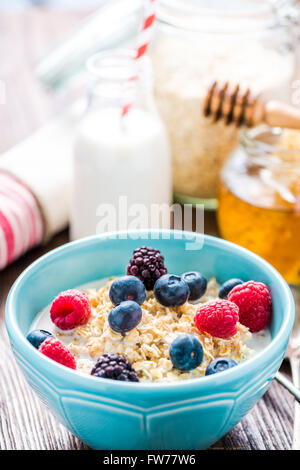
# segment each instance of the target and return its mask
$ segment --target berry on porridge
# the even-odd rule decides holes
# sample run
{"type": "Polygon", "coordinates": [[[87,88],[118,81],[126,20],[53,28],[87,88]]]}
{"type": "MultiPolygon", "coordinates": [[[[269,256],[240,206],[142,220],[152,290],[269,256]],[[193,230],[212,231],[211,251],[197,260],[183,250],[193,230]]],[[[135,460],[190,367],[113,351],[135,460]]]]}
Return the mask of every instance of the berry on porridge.
{"type": "Polygon", "coordinates": [[[195,302],[199,301],[204,294],[205,294],[207,286],[207,281],[205,277],[200,273],[195,271],[191,272],[189,272],[185,273],[181,276],[183,281],[185,281],[188,285],[190,291],[188,299],[191,302],[195,302]]]}
{"type": "Polygon", "coordinates": [[[127,275],[116,279],[111,285],[109,292],[109,296],[111,301],[115,306],[126,300],[131,300],[136,302],[140,305],[143,304],[146,297],[146,290],[144,284],[136,277],[131,275],[127,275]]]}
{"type": "Polygon", "coordinates": [[[243,283],[243,281],[239,279],[229,279],[221,285],[218,296],[222,299],[227,299],[228,297],[229,292],[237,285],[239,285],[243,283]]]}
{"type": "Polygon", "coordinates": [[[131,382],[139,382],[139,379],[135,371],[129,362],[125,357],[121,355],[111,354],[103,354],[97,361],[91,372],[91,375],[101,378],[109,378],[115,380],[131,382]]]}
{"type": "Polygon", "coordinates": [[[108,322],[110,327],[114,332],[124,334],[132,330],[140,323],[142,316],[142,310],[139,304],[136,302],[128,300],[123,302],[112,309],[109,313],[108,318],[108,322]]]}
{"type": "Polygon", "coordinates": [[[244,325],[248,327],[251,332],[258,332],[266,327],[269,323],[271,312],[271,297],[268,289],[266,285],[260,282],[249,281],[239,285],[238,285],[231,290],[229,294],[228,299],[236,304],[239,309],[240,322],[244,325]]]}
{"type": "Polygon", "coordinates": [[[73,355],[70,351],[62,342],[55,338],[49,337],[42,342],[38,350],[43,354],[49,358],[63,365],[72,369],[76,369],[76,361],[73,355]]]}
{"type": "Polygon", "coordinates": [[[45,330],[41,330],[37,329],[38,330],[34,330],[29,333],[26,338],[36,349],[38,349],[42,342],[46,339],[53,336],[51,333],[45,330]]]}
{"type": "Polygon", "coordinates": [[[160,251],[151,247],[144,246],[134,250],[133,255],[127,267],[127,274],[136,276],[143,282],[147,290],[152,290],[157,279],[168,272],[164,265],[164,258],[160,251]]]}
{"type": "Polygon", "coordinates": [[[166,307],[173,307],[180,306],[185,304],[190,294],[189,285],[179,276],[166,274],[162,276],[156,281],[153,292],[156,299],[160,304],[166,307]]]}
{"type": "Polygon", "coordinates": [[[169,350],[170,358],[175,368],[180,370],[185,371],[193,370],[201,364],[203,357],[203,350],[201,342],[194,336],[189,334],[182,334],[175,338],[175,340],[171,344],[169,350]]]}
{"type": "Polygon", "coordinates": [[[236,304],[227,300],[218,300],[207,303],[200,307],[195,316],[194,319],[195,324],[199,331],[207,333],[215,337],[222,338],[229,338],[234,336],[237,332],[237,324],[239,320],[239,309],[236,304]]]}
{"type": "Polygon", "coordinates": [[[51,308],[50,313],[52,322],[59,328],[62,330],[69,330],[87,323],[91,313],[91,306],[87,294],[76,289],[70,289],[59,294],[53,302],[51,308]]]}
{"type": "Polygon", "coordinates": [[[213,374],[221,372],[231,368],[237,366],[237,362],[231,358],[221,357],[222,358],[217,358],[212,361],[207,367],[205,375],[213,375],[213,374]]]}
{"type": "Polygon", "coordinates": [[[202,377],[226,370],[249,358],[265,347],[271,341],[268,328],[271,312],[271,298],[267,287],[263,283],[252,281],[244,282],[238,279],[229,279],[220,287],[215,278],[207,279],[198,271],[188,271],[184,273],[166,274],[163,255],[156,248],[142,247],[136,249],[126,270],[127,275],[95,282],[60,293],[50,306],[46,307],[37,317],[27,338],[30,343],[49,358],[81,373],[99,378],[131,382],[168,382],[202,377]]]}

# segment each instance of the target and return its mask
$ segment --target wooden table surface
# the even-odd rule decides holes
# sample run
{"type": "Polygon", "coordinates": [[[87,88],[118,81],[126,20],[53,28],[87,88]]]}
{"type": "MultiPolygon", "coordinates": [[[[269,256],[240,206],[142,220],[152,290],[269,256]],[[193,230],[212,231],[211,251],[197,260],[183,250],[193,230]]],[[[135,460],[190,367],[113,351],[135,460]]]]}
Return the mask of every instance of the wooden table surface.
{"type": "MultiPolygon", "coordinates": [[[[6,85],[6,103],[0,106],[0,120],[1,130],[0,153],[18,142],[47,120],[53,109],[52,101],[41,88],[34,77],[33,68],[36,61],[54,42],[64,36],[83,16],[83,12],[56,12],[42,8],[32,10],[22,14],[0,15],[0,80],[4,80],[6,85]]],[[[39,256],[69,239],[66,231],[56,236],[49,244],[33,250],[0,273],[0,449],[24,449],[28,450],[49,449],[81,450],[88,448],[55,420],[27,385],[14,360],[10,349],[4,323],[4,311],[7,295],[11,286],[20,273],[39,256]]],[[[273,382],[269,390],[247,416],[229,433],[212,447],[218,449],[290,449],[292,440],[294,400],[278,383],[273,382]]],[[[215,215],[212,213],[205,216],[205,233],[217,234],[215,215]]]]}

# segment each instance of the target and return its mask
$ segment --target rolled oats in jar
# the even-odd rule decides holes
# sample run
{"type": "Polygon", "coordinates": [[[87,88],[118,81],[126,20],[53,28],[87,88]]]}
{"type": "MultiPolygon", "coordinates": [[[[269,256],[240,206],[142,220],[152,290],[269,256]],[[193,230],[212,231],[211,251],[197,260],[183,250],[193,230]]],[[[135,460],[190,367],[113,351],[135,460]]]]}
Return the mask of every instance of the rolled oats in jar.
{"type": "Polygon", "coordinates": [[[171,140],[173,163],[174,192],[176,197],[183,202],[198,202],[200,198],[206,200],[207,207],[214,207],[220,170],[231,151],[236,147],[238,140],[238,132],[234,126],[227,126],[221,122],[212,124],[209,118],[205,118],[202,113],[203,101],[208,87],[214,80],[223,81],[250,87],[252,92],[261,94],[265,97],[279,98],[288,101],[295,69],[295,59],[292,30],[281,25],[279,13],[266,1],[249,0],[243,3],[233,0],[226,2],[226,11],[223,2],[196,2],[192,0],[159,0],[158,7],[157,33],[151,47],[150,53],[155,71],[155,94],[160,113],[166,124],[171,140]]]}

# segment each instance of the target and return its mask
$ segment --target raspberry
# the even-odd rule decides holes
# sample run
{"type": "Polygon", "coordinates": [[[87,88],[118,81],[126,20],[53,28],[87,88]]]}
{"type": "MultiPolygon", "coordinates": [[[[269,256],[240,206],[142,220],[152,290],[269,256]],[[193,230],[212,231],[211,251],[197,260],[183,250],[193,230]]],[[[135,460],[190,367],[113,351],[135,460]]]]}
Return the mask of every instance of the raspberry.
{"type": "Polygon", "coordinates": [[[236,304],[227,300],[217,300],[205,304],[200,307],[196,313],[194,320],[197,328],[202,332],[206,332],[215,337],[222,338],[227,338],[233,336],[237,333],[237,327],[236,325],[239,320],[239,309],[236,304]]]}
{"type": "Polygon", "coordinates": [[[91,312],[91,306],[87,294],[75,289],[70,289],[59,294],[52,303],[50,314],[52,322],[61,330],[69,330],[82,325],[86,324],[89,319],[91,312]]]}
{"type": "Polygon", "coordinates": [[[123,355],[110,354],[106,353],[101,356],[100,357],[91,372],[91,375],[101,378],[107,378],[115,380],[131,382],[140,382],[134,369],[127,359],[123,355]]]}
{"type": "Polygon", "coordinates": [[[58,340],[54,338],[50,337],[41,343],[39,350],[40,352],[49,358],[63,365],[72,369],[76,369],[76,362],[74,357],[72,354],[64,344],[58,340]]]}
{"type": "Polygon", "coordinates": [[[269,323],[271,312],[271,299],[269,291],[266,285],[260,282],[248,281],[233,288],[228,295],[228,299],[239,307],[239,321],[250,329],[251,332],[257,332],[265,328],[269,323]]]}
{"type": "Polygon", "coordinates": [[[127,267],[127,274],[135,276],[139,278],[144,284],[147,290],[153,290],[154,285],[157,279],[168,272],[164,265],[164,258],[161,254],[159,250],[149,247],[144,246],[134,250],[133,255],[127,267]]]}

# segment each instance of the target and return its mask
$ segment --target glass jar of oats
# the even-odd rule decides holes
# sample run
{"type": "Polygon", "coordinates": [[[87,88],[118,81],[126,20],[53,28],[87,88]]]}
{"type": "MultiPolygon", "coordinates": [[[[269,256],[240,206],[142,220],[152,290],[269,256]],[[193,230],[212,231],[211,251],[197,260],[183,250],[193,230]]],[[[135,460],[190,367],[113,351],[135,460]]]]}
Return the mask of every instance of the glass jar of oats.
{"type": "Polygon", "coordinates": [[[203,117],[202,110],[203,101],[208,87],[213,80],[224,81],[250,87],[253,93],[260,93],[265,97],[279,98],[288,101],[295,69],[296,59],[292,29],[286,21],[282,21],[281,12],[274,7],[273,2],[261,0],[227,0],[224,7],[224,1],[166,0],[160,0],[157,5],[157,17],[156,34],[151,44],[150,52],[155,72],[155,94],[160,113],[166,124],[171,140],[173,163],[174,190],[176,199],[182,202],[205,202],[207,208],[214,208],[219,174],[225,160],[238,143],[238,130],[232,126],[226,126],[222,123],[212,124],[208,118],[203,117]]]}
{"type": "Polygon", "coordinates": [[[261,256],[272,264],[285,278],[291,284],[300,285],[300,254],[299,250],[300,242],[300,131],[274,128],[259,127],[250,131],[243,131],[241,137],[241,145],[233,152],[222,170],[219,191],[218,221],[221,236],[246,248],[261,256]]]}

